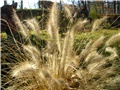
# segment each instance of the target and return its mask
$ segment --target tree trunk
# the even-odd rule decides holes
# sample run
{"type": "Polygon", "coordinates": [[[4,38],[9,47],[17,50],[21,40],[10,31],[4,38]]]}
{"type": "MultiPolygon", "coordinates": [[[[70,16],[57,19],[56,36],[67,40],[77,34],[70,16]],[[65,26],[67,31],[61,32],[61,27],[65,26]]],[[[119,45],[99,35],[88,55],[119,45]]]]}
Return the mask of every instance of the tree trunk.
{"type": "Polygon", "coordinates": [[[116,1],[113,1],[114,5],[114,15],[116,12],[116,1]]]}
{"type": "Polygon", "coordinates": [[[60,10],[62,10],[62,4],[61,0],[60,1],[60,10]]]}
{"type": "Polygon", "coordinates": [[[21,9],[23,9],[23,0],[21,0],[21,9]]]}
{"type": "Polygon", "coordinates": [[[120,1],[117,1],[117,14],[120,14],[120,1]]]}
{"type": "Polygon", "coordinates": [[[12,0],[12,4],[14,4],[14,0],[12,0]]]}
{"type": "Polygon", "coordinates": [[[7,0],[4,0],[4,5],[7,5],[7,0]]]}
{"type": "Polygon", "coordinates": [[[78,8],[81,9],[81,7],[80,0],[78,0],[78,8]]]}
{"type": "Polygon", "coordinates": [[[40,6],[40,0],[38,0],[38,8],[42,8],[40,6]]]}

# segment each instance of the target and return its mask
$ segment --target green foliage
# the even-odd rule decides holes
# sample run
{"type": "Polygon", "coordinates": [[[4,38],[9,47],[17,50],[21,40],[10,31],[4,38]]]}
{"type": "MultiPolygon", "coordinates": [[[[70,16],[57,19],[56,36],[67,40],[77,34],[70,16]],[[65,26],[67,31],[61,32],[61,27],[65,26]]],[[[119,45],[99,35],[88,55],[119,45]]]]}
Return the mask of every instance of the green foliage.
{"type": "Polygon", "coordinates": [[[64,32],[68,29],[67,28],[69,21],[65,16],[64,12],[62,10],[60,13],[60,20],[59,18],[60,24],[59,22],[60,26],[60,32],[64,32]]]}
{"type": "Polygon", "coordinates": [[[4,32],[1,33],[1,38],[5,38],[6,39],[7,38],[7,34],[4,32]]]}
{"type": "Polygon", "coordinates": [[[89,17],[93,19],[93,20],[98,18],[97,8],[95,4],[93,5],[92,5],[89,15],[89,17]]]}
{"type": "Polygon", "coordinates": [[[103,24],[103,28],[105,29],[109,29],[110,27],[110,23],[108,22],[104,23],[103,24]]]}
{"type": "MultiPolygon", "coordinates": [[[[120,30],[114,30],[102,29],[104,30],[100,30],[93,33],[89,32],[83,33],[82,34],[80,33],[76,34],[75,39],[75,43],[74,44],[75,52],[76,50],[79,55],[81,51],[81,50],[85,48],[86,44],[91,40],[95,40],[94,41],[98,39],[100,36],[104,35],[105,37],[105,41],[113,35],[117,34],[119,31],[120,30]]],[[[113,47],[115,47],[119,50],[118,54],[119,53],[120,56],[120,51],[118,48],[120,48],[120,44],[118,43],[114,44],[113,47]]],[[[104,45],[99,48],[98,47],[99,51],[102,47],[103,48],[104,45]]],[[[104,53],[106,55],[109,53],[104,53]]]]}
{"type": "Polygon", "coordinates": [[[35,36],[34,32],[32,32],[34,31],[30,32],[30,39],[33,45],[34,45],[40,49],[45,47],[46,46],[46,42],[48,38],[48,36],[45,31],[41,31],[41,34],[39,38],[35,36]]]}
{"type": "MultiPolygon", "coordinates": [[[[75,37],[75,41],[74,48],[76,52],[77,50],[77,53],[80,53],[83,48],[85,48],[85,46],[91,39],[96,40],[101,36],[103,35],[107,38],[104,39],[106,40],[111,36],[118,33],[120,31],[118,30],[112,30],[102,29],[104,30],[100,30],[96,32],[92,33],[91,32],[81,33],[81,32],[76,34],[75,37]],[[84,40],[84,44],[83,42],[84,40]],[[79,46],[80,45],[82,46],[79,46]]],[[[46,43],[46,42],[49,38],[46,32],[47,31],[42,30],[44,31],[40,31],[41,33],[41,35],[39,39],[36,38],[38,37],[36,37],[34,32],[32,31],[30,31],[30,37],[32,44],[37,46],[37,47],[41,48],[45,47],[46,43]]],[[[112,46],[115,47],[119,50],[119,53],[120,51],[118,48],[120,48],[120,44],[118,43],[117,43],[112,46]]],[[[7,40],[7,34],[5,33],[1,33],[2,37],[2,38],[6,38],[7,40]]],[[[65,37],[66,34],[65,33],[61,33],[61,37],[65,37]]],[[[120,52],[119,54],[120,56],[120,52]]]]}

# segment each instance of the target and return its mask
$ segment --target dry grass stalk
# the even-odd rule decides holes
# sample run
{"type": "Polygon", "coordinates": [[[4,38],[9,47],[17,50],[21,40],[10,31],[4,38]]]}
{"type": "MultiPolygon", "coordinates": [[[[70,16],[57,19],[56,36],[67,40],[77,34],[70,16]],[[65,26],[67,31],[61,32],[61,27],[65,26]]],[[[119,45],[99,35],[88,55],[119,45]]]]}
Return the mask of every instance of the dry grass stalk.
{"type": "Polygon", "coordinates": [[[106,45],[106,46],[110,46],[114,44],[115,43],[116,43],[120,41],[120,33],[119,33],[115,35],[114,35],[110,38],[107,40],[106,45]]]}
{"type": "Polygon", "coordinates": [[[72,16],[72,12],[70,7],[66,5],[64,7],[65,13],[67,18],[72,19],[73,17],[72,16]]]}
{"type": "Polygon", "coordinates": [[[58,15],[59,15],[58,9],[56,3],[54,3],[52,7],[49,19],[47,27],[48,34],[49,34],[51,39],[52,39],[53,41],[54,39],[59,51],[61,52],[60,49],[61,51],[60,38],[58,33],[59,33],[58,19],[58,15]]]}
{"type": "Polygon", "coordinates": [[[25,30],[28,28],[24,28],[24,26],[20,20],[15,12],[13,12],[13,19],[16,23],[16,24],[20,30],[20,31],[24,37],[30,36],[29,35],[28,30],[25,30]]]}
{"type": "Polygon", "coordinates": [[[94,21],[92,28],[92,32],[95,32],[99,27],[107,18],[106,16],[101,19],[98,19],[94,21]]]}
{"type": "Polygon", "coordinates": [[[28,27],[29,28],[36,33],[35,34],[39,39],[40,35],[40,31],[39,33],[40,27],[38,21],[34,18],[32,19],[25,20],[28,27]]]}

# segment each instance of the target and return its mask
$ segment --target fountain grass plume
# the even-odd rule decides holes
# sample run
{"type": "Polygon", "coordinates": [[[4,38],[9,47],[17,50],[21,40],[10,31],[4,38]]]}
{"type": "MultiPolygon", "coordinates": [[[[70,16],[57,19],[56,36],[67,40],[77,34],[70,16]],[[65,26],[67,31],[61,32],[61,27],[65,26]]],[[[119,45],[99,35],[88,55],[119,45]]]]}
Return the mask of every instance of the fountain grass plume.
{"type": "MultiPolygon", "coordinates": [[[[37,69],[36,66],[37,68],[36,64],[31,63],[33,62],[28,62],[27,60],[24,62],[20,62],[18,66],[17,64],[13,69],[12,67],[12,75],[11,73],[12,77],[19,77],[17,78],[23,77],[24,73],[27,71],[34,71],[31,69],[37,69]]],[[[27,76],[29,74],[30,75],[32,75],[27,72],[27,76]]]]}
{"type": "Polygon", "coordinates": [[[65,13],[67,18],[72,19],[73,17],[72,18],[72,13],[70,7],[68,5],[64,5],[65,13]]]}
{"type": "Polygon", "coordinates": [[[81,63],[83,59],[84,59],[91,53],[97,50],[97,48],[98,48],[103,44],[104,36],[102,36],[98,38],[95,42],[91,41],[88,41],[90,42],[86,45],[85,49],[82,50],[80,54],[80,59],[79,63],[81,63]]]}
{"type": "Polygon", "coordinates": [[[111,60],[112,60],[117,57],[118,57],[117,51],[116,48],[108,47],[107,47],[105,51],[110,53],[111,54],[109,58],[111,60]]]}
{"type": "Polygon", "coordinates": [[[110,38],[107,40],[106,45],[107,46],[111,46],[115,43],[119,42],[120,40],[120,33],[119,33],[115,35],[114,35],[110,38]]]}
{"type": "Polygon", "coordinates": [[[95,20],[92,27],[92,32],[95,32],[99,27],[107,18],[107,16],[104,16],[103,18],[95,20]]]}
{"type": "Polygon", "coordinates": [[[34,18],[30,19],[24,21],[26,22],[28,28],[29,28],[34,32],[36,37],[39,38],[40,34],[39,29],[40,31],[40,27],[38,21],[34,18]]]}
{"type": "Polygon", "coordinates": [[[59,51],[61,52],[60,49],[61,51],[61,46],[60,41],[59,32],[58,19],[59,11],[58,13],[58,8],[56,4],[57,3],[54,3],[51,9],[50,17],[49,18],[47,28],[48,33],[51,39],[57,41],[55,43],[57,46],[59,51]]]}
{"type": "MultiPolygon", "coordinates": [[[[19,51],[14,48],[15,44],[11,42],[6,42],[9,43],[3,42],[2,49],[3,54],[2,55],[2,64],[5,64],[11,69],[7,72],[6,67],[2,70],[8,74],[3,74],[2,76],[5,80],[5,85],[8,84],[8,85],[5,90],[59,90],[101,90],[105,89],[109,90],[112,89],[104,86],[109,86],[110,84],[114,85],[118,82],[117,79],[120,78],[120,75],[116,75],[116,71],[120,65],[116,66],[113,64],[108,66],[108,62],[115,60],[119,58],[119,56],[117,52],[118,51],[113,48],[109,48],[105,46],[102,47],[105,47],[100,49],[106,49],[101,53],[99,49],[103,44],[105,41],[104,42],[105,37],[103,36],[100,37],[96,40],[91,39],[85,46],[85,48],[82,48],[80,54],[77,54],[75,50],[74,51],[75,34],[79,31],[77,30],[81,30],[81,26],[83,27],[87,20],[83,21],[79,21],[74,24],[71,25],[65,36],[66,37],[60,37],[59,33],[58,16],[58,9],[56,8],[56,4],[53,4],[50,15],[47,25],[47,29],[46,31],[48,34],[50,39],[46,41],[47,45],[43,48],[42,49],[38,49],[36,45],[33,45],[29,43],[28,42],[26,46],[24,43],[20,46],[21,52],[17,52],[19,51]],[[115,75],[115,82],[114,84],[112,79],[111,78],[112,75],[115,75]],[[102,53],[107,53],[105,52],[110,52],[110,55],[106,56],[102,53]],[[113,59],[111,56],[114,55],[113,59]],[[11,47],[11,45],[14,45],[14,46],[11,47]]],[[[38,25],[34,27],[34,22],[29,21],[28,23],[31,28],[35,30],[38,29],[38,25]]],[[[23,33],[25,34],[22,36],[29,37],[28,34],[23,33]]],[[[118,84],[114,89],[119,90],[118,84]]],[[[20,24],[22,28],[21,30],[26,28],[23,28],[22,24],[20,24]]],[[[84,44],[84,39],[83,42],[84,44]]]]}
{"type": "Polygon", "coordinates": [[[20,28],[19,32],[20,31],[24,37],[30,36],[29,35],[27,28],[26,29],[20,20],[14,10],[13,15],[13,19],[15,23],[18,27],[19,30],[20,28]]]}

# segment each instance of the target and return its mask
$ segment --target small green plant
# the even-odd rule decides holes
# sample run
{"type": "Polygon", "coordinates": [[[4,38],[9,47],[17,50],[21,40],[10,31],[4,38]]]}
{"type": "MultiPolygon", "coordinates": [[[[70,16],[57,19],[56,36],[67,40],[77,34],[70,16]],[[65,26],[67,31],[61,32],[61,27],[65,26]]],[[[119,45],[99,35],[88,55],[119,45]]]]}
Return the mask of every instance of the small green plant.
{"type": "Polygon", "coordinates": [[[93,5],[92,5],[89,15],[89,17],[93,20],[97,19],[98,17],[97,8],[95,4],[93,5]]]}

